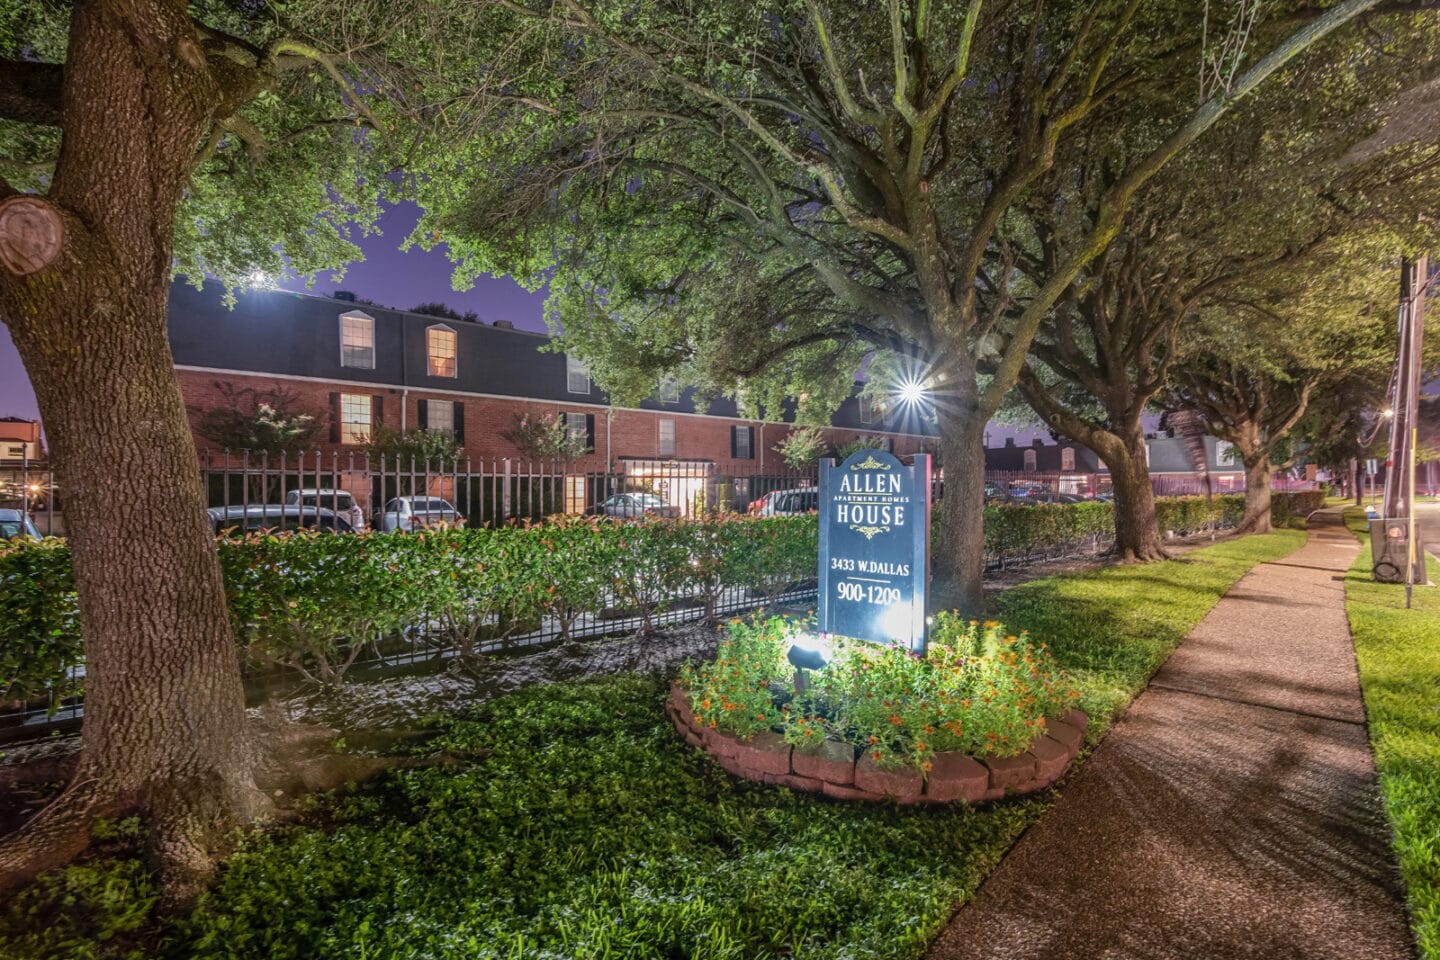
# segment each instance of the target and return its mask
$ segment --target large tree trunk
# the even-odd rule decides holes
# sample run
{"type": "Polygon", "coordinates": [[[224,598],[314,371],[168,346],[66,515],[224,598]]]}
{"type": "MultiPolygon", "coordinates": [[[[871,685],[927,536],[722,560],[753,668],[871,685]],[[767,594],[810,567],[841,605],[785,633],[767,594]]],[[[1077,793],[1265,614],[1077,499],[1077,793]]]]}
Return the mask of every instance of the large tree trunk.
{"type": "Polygon", "coordinates": [[[985,470],[983,437],[986,419],[977,413],[968,415],[945,413],[940,418],[941,461],[944,471],[944,495],[941,504],[941,533],[935,552],[935,574],[932,585],[932,609],[954,609],[966,614],[980,614],[983,604],[984,543],[983,523],[985,470]]]}
{"type": "Polygon", "coordinates": [[[1271,514],[1272,498],[1270,484],[1271,464],[1268,453],[1256,452],[1242,456],[1246,471],[1246,485],[1244,514],[1238,529],[1239,533],[1266,533],[1272,530],[1271,514]]]}
{"type": "Polygon", "coordinates": [[[196,147],[217,97],[183,5],[165,0],[101,1],[77,5],[72,22],[64,92],[65,132],[58,172],[43,208],[64,222],[64,240],[55,259],[34,273],[0,268],[0,315],[10,328],[35,388],[66,504],[86,661],[85,720],[77,772],[61,797],[26,826],[0,841],[0,891],[11,889],[84,849],[94,817],[136,811],[148,814],[155,855],[173,892],[192,893],[211,865],[205,844],[220,830],[263,811],[266,802],[254,785],[237,651],[229,627],[218,563],[206,520],[193,443],[174,373],[166,329],[174,217],[196,147]]]}
{"type": "Polygon", "coordinates": [[[1103,445],[1106,449],[1096,451],[1105,460],[1111,475],[1115,499],[1115,551],[1121,562],[1149,562],[1167,558],[1159,533],[1154,493],[1146,459],[1146,450],[1142,424],[1138,420],[1122,433],[1111,434],[1117,442],[1103,445]]]}

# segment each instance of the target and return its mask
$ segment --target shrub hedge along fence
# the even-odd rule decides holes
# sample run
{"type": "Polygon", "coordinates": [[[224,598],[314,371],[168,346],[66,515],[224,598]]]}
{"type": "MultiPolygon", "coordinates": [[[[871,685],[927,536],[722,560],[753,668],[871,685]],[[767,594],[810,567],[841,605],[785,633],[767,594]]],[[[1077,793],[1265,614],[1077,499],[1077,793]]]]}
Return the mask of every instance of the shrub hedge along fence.
{"type": "MultiPolygon", "coordinates": [[[[410,647],[420,644],[468,655],[534,630],[545,620],[564,640],[582,617],[601,617],[621,612],[652,628],[665,611],[686,605],[713,618],[724,592],[741,588],[758,603],[771,602],[799,583],[814,579],[819,529],[814,516],[759,518],[722,514],[696,519],[614,523],[564,517],[539,525],[405,534],[323,535],[296,533],[217,541],[232,623],[248,669],[284,668],[317,683],[339,684],[362,651],[379,637],[410,647]]],[[[64,541],[14,541],[0,548],[0,705],[74,696],[82,685],[73,668],[82,662],[78,604],[64,541]]],[[[985,507],[985,546],[992,562],[1055,554],[1088,543],[1097,546],[1113,535],[1113,511],[1109,503],[985,507]]],[[[1243,512],[1243,496],[1163,498],[1156,502],[1160,529],[1190,533],[1236,525],[1243,512]]],[[[1278,526],[1323,505],[1323,493],[1275,494],[1274,519],[1278,526]]]]}

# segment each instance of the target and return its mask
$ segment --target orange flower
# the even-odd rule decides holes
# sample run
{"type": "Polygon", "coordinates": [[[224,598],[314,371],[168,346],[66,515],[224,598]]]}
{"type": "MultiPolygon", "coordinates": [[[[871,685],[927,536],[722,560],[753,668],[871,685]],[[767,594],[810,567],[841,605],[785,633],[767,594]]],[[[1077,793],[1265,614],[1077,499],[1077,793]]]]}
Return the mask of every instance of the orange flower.
{"type": "Polygon", "coordinates": [[[902,718],[897,714],[892,714],[889,718],[889,722],[893,725],[899,725],[903,723],[902,718]]]}
{"type": "Polygon", "coordinates": [[[872,745],[878,743],[879,739],[877,735],[871,735],[869,738],[869,743],[872,745]]]}

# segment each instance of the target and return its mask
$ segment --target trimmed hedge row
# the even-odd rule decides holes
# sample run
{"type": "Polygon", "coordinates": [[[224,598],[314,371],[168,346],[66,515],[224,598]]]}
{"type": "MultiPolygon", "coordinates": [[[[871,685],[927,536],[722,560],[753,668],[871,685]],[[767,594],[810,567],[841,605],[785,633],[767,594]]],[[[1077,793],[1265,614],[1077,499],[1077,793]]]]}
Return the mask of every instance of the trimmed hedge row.
{"type": "MultiPolygon", "coordinates": [[[[712,615],[723,592],[738,587],[770,602],[796,582],[814,579],[818,530],[814,517],[717,516],[622,525],[567,517],[542,525],[395,535],[345,536],[290,534],[217,542],[233,627],[247,665],[253,669],[283,667],[319,683],[338,684],[364,647],[377,637],[457,649],[464,655],[536,629],[543,619],[564,638],[585,617],[635,616],[651,627],[660,614],[681,604],[703,608],[712,615]]],[[[81,660],[78,607],[64,541],[15,542],[0,549],[0,703],[79,693],[79,681],[69,675],[81,660]]],[[[1049,553],[1113,535],[1113,510],[1107,503],[986,507],[985,550],[998,560],[1049,553]]],[[[1166,498],[1156,502],[1162,529],[1190,532],[1235,524],[1243,511],[1243,496],[1166,498]]],[[[1276,494],[1274,516],[1278,526],[1323,504],[1323,493],[1276,494]]]]}

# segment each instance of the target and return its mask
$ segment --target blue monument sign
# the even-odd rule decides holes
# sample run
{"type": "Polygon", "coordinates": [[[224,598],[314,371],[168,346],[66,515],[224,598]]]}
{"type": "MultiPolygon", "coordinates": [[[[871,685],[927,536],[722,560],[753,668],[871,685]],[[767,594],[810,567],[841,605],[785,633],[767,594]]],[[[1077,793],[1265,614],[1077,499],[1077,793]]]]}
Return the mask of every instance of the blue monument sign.
{"type": "Polygon", "coordinates": [[[818,627],[821,632],[879,642],[901,643],[920,653],[925,649],[925,613],[929,566],[930,456],[918,454],[910,467],[885,451],[869,449],[857,452],[837,466],[830,460],[821,460],[820,485],[819,579],[818,627]]]}

